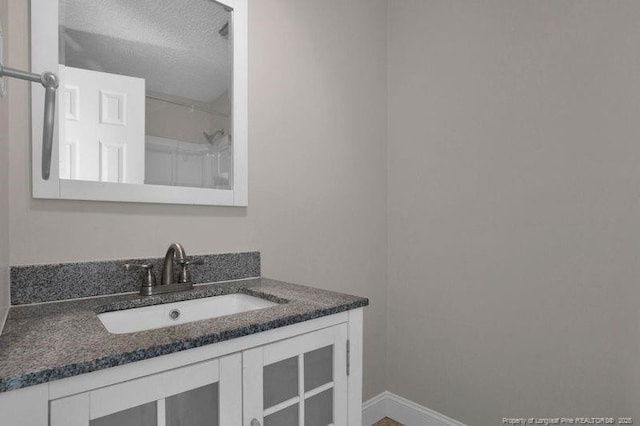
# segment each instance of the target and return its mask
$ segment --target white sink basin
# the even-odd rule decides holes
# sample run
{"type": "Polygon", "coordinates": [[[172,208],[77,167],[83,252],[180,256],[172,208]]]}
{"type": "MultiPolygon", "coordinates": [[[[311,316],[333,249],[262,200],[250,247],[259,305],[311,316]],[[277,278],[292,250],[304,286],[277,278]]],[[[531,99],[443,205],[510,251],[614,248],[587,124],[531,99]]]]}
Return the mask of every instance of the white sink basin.
{"type": "Polygon", "coordinates": [[[115,334],[122,334],[167,327],[207,319],[266,308],[277,304],[260,298],[242,294],[224,295],[184,301],[116,311],[102,313],[97,316],[109,332],[115,334]]]}

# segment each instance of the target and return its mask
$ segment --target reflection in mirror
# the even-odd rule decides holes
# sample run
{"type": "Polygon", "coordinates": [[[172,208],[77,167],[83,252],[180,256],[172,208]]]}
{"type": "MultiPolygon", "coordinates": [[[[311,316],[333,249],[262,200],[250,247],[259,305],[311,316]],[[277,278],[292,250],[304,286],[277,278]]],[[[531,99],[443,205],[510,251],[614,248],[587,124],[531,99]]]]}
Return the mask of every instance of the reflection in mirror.
{"type": "Polygon", "coordinates": [[[210,0],[110,0],[59,0],[59,71],[61,82],[59,125],[60,133],[60,179],[228,189],[232,189],[233,161],[231,126],[233,44],[232,13],[225,6],[210,0]]]}

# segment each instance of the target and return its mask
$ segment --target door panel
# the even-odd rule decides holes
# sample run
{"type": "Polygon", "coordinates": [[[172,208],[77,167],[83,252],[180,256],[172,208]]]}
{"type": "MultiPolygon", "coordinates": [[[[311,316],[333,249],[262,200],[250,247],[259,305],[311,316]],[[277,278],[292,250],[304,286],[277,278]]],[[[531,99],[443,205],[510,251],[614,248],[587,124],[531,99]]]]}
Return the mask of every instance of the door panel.
{"type": "Polygon", "coordinates": [[[333,423],[333,389],[331,388],[312,396],[305,398],[305,426],[326,426],[333,423]]]}
{"type": "Polygon", "coordinates": [[[149,403],[122,411],[96,419],[90,421],[90,426],[157,426],[158,405],[156,401],[149,403]]]}
{"type": "Polygon", "coordinates": [[[124,163],[126,156],[126,145],[122,144],[110,143],[99,141],[100,151],[100,171],[99,180],[103,182],[124,182],[124,171],[125,167],[124,163]]]}
{"type": "Polygon", "coordinates": [[[299,405],[295,404],[272,414],[266,415],[264,418],[264,426],[297,426],[299,419],[299,405]]]}
{"type": "Polygon", "coordinates": [[[304,354],[304,363],[306,368],[304,370],[304,375],[305,393],[331,382],[333,377],[333,346],[330,345],[304,354]]]}
{"type": "Polygon", "coordinates": [[[298,363],[298,355],[290,358],[274,363],[263,368],[263,407],[268,408],[280,404],[286,401],[299,396],[298,375],[299,370],[298,363]]]}
{"type": "Polygon", "coordinates": [[[165,400],[166,426],[219,426],[219,406],[215,402],[219,401],[219,383],[214,383],[209,385],[171,396],[165,400]]]}
{"type": "Polygon", "coordinates": [[[347,426],[347,414],[346,399],[347,395],[346,356],[347,324],[336,326],[247,351],[243,355],[244,405],[244,426],[250,426],[254,418],[266,426],[272,425],[287,426],[347,426]]]}
{"type": "Polygon", "coordinates": [[[145,79],[87,70],[59,65],[61,85],[64,89],[62,98],[64,114],[59,114],[62,146],[69,145],[75,141],[74,156],[60,155],[60,178],[69,179],[144,184],[145,171],[145,79]],[[70,157],[77,163],[71,164],[70,157]]]}

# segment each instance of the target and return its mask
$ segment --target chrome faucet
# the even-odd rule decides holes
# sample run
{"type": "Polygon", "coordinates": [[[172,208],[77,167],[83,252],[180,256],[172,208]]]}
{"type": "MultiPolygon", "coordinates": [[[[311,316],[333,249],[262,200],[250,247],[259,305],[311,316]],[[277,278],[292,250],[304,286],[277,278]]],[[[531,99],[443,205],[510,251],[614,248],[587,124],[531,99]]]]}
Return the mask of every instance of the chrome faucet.
{"type": "Polygon", "coordinates": [[[177,259],[179,263],[183,264],[187,261],[186,254],[182,245],[178,243],[171,244],[166,253],[163,266],[162,275],[161,285],[169,285],[174,284],[174,261],[177,259]]]}
{"type": "Polygon", "coordinates": [[[191,280],[188,268],[189,265],[200,265],[205,262],[202,260],[188,260],[184,249],[182,245],[178,243],[172,243],[166,253],[163,266],[161,284],[157,285],[153,271],[153,264],[125,264],[125,269],[128,271],[134,268],[139,268],[144,270],[146,274],[144,281],[140,289],[140,294],[146,296],[165,293],[189,290],[193,288],[193,283],[191,280]],[[178,262],[180,269],[177,282],[175,281],[174,268],[174,262],[178,262]]]}

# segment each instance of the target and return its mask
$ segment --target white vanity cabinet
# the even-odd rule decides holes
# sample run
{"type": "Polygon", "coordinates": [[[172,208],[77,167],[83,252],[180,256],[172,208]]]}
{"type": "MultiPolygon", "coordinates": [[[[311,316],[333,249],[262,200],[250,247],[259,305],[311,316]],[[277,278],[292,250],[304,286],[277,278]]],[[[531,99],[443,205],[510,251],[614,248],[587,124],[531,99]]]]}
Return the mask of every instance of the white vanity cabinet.
{"type": "Polygon", "coordinates": [[[51,382],[11,392],[0,393],[0,423],[4,425],[39,426],[51,426],[338,426],[361,426],[362,394],[362,308],[352,310],[230,340],[51,382]]]}

